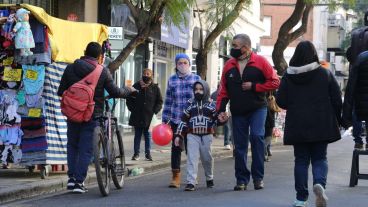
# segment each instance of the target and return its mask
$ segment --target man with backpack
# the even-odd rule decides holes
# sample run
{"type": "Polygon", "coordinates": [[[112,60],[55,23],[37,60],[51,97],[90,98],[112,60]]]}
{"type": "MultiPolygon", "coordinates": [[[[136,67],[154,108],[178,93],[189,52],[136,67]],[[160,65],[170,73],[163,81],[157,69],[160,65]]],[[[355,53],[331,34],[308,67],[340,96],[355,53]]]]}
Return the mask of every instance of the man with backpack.
{"type": "MultiPolygon", "coordinates": [[[[363,55],[364,51],[368,50],[368,10],[364,17],[364,26],[353,30],[352,35],[351,45],[346,52],[346,56],[350,64],[349,69],[349,77],[347,86],[345,92],[344,102],[343,109],[343,117],[344,123],[346,128],[351,125],[353,126],[353,135],[355,144],[353,149],[363,150],[364,148],[363,140],[361,136],[363,127],[361,122],[368,119],[368,115],[363,114],[368,110],[366,103],[367,99],[365,97],[368,93],[365,87],[367,87],[368,77],[365,76],[365,74],[368,69],[366,66],[368,58],[367,55],[363,55]]],[[[366,148],[368,148],[368,142],[366,143],[366,148]]],[[[368,140],[366,136],[366,138],[367,142],[368,140]]],[[[367,120],[366,125],[367,127],[367,120]]]]}
{"type": "Polygon", "coordinates": [[[71,64],[67,66],[61,79],[60,85],[58,89],[58,95],[62,97],[61,104],[62,113],[67,117],[67,137],[68,135],[67,150],[68,178],[67,189],[77,193],[85,193],[87,190],[83,183],[87,175],[88,167],[92,157],[93,149],[93,139],[94,129],[98,126],[98,122],[94,118],[102,116],[104,107],[104,89],[108,92],[110,97],[115,98],[125,98],[136,90],[130,87],[120,88],[116,86],[108,69],[101,66],[102,62],[102,46],[96,42],[91,42],[86,46],[85,55],[71,64]]]}

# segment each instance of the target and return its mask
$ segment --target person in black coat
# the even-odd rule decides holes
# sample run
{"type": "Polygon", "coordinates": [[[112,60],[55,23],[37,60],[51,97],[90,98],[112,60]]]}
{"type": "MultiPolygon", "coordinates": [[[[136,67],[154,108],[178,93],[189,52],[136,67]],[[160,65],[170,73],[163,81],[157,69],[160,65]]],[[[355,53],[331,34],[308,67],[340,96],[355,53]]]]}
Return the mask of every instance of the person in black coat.
{"type": "Polygon", "coordinates": [[[309,164],[312,163],[313,181],[313,190],[316,195],[316,207],[326,206],[327,198],[325,192],[328,168],[327,157],[327,145],[340,139],[339,123],[341,123],[341,114],[342,102],[340,89],[336,80],[332,73],[319,65],[319,60],[314,45],[308,41],[302,41],[297,46],[294,54],[290,61],[290,65],[283,77],[277,95],[276,101],[279,107],[287,110],[285,123],[284,140],[284,145],[293,145],[294,149],[295,163],[294,173],[296,194],[296,200],[293,206],[306,206],[306,202],[308,198],[308,172],[309,164]]]}
{"type": "Polygon", "coordinates": [[[140,147],[140,143],[142,134],[144,134],[145,140],[145,158],[150,161],[152,161],[152,157],[150,153],[151,144],[151,135],[149,131],[149,127],[154,114],[156,114],[161,110],[163,102],[162,96],[158,85],[153,83],[152,77],[152,70],[148,69],[144,69],[142,79],[134,84],[133,87],[139,91],[136,97],[127,99],[127,104],[128,108],[131,112],[129,121],[129,125],[134,126],[135,130],[134,145],[134,154],[131,160],[139,160],[140,147]]]}
{"type": "MultiPolygon", "coordinates": [[[[344,127],[347,128],[353,124],[353,135],[355,143],[354,149],[363,149],[363,141],[361,136],[362,126],[361,121],[365,121],[367,128],[368,126],[368,64],[368,51],[365,51],[359,54],[355,63],[352,67],[350,72],[345,94],[343,108],[343,119],[344,127]]],[[[366,150],[368,150],[368,137],[366,134],[366,150]]]]}

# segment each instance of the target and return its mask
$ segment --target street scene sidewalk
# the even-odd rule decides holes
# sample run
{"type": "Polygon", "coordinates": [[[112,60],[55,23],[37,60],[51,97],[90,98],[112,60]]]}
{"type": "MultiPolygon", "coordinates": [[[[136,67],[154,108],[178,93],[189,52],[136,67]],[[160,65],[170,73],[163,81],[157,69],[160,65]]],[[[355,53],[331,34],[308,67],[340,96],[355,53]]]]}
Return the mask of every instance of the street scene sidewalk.
{"type": "MultiPolygon", "coordinates": [[[[0,169],[0,205],[3,203],[26,198],[65,190],[66,188],[67,177],[66,172],[50,172],[49,176],[44,179],[41,179],[38,169],[31,173],[28,169],[23,168],[20,166],[12,166],[12,169],[0,169]]],[[[128,170],[135,168],[143,168],[145,174],[157,170],[170,167],[171,145],[168,145],[163,147],[153,144],[151,152],[154,161],[146,161],[144,157],[144,139],[141,143],[141,152],[139,161],[132,161],[131,158],[133,154],[133,140],[134,138],[132,134],[126,134],[123,138],[124,141],[125,155],[128,170]]],[[[215,138],[212,146],[214,158],[227,157],[232,156],[232,150],[226,150],[224,147],[223,135],[215,138]]],[[[88,175],[85,183],[87,187],[95,183],[96,182],[95,177],[96,177],[93,165],[90,165],[88,175]]],[[[183,152],[182,160],[185,161],[186,157],[183,152]]]]}

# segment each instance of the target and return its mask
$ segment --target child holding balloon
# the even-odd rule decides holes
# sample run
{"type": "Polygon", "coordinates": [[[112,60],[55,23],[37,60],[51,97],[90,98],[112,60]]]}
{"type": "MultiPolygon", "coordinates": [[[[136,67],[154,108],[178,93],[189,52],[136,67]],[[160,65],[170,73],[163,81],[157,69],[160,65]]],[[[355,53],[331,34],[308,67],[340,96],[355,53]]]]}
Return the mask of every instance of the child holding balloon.
{"type": "Polygon", "coordinates": [[[228,118],[225,112],[218,115],[216,111],[215,104],[209,100],[210,93],[208,84],[205,81],[202,80],[195,82],[193,86],[194,98],[189,100],[186,108],[185,109],[180,123],[175,134],[174,146],[182,146],[184,134],[187,134],[187,184],[184,191],[194,191],[197,177],[199,159],[201,156],[202,164],[205,172],[207,188],[211,188],[214,186],[213,177],[213,158],[211,152],[211,147],[215,125],[224,124],[228,118]]]}

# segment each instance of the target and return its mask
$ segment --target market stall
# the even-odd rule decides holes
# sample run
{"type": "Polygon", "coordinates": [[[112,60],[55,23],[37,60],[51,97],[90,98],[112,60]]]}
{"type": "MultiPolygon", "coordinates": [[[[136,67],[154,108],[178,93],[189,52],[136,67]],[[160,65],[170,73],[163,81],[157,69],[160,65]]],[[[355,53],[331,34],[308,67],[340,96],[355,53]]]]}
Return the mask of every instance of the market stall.
{"type": "Polygon", "coordinates": [[[32,171],[36,165],[40,166],[42,178],[46,176],[49,170],[65,170],[67,137],[66,136],[66,118],[61,114],[59,97],[57,95],[57,91],[63,72],[67,65],[83,55],[84,50],[87,44],[92,41],[101,43],[107,39],[107,27],[102,24],[73,22],[60,19],[50,16],[41,8],[25,4],[18,5],[0,4],[0,21],[1,25],[0,48],[0,153],[3,168],[7,168],[9,163],[18,163],[32,171]]]}

